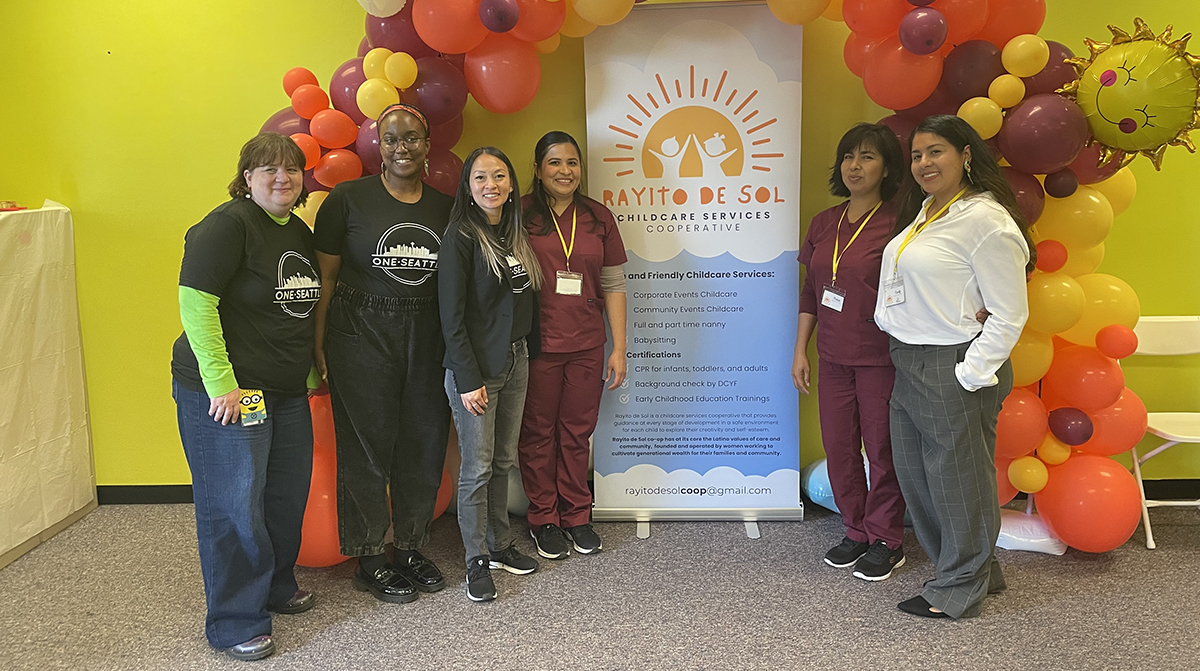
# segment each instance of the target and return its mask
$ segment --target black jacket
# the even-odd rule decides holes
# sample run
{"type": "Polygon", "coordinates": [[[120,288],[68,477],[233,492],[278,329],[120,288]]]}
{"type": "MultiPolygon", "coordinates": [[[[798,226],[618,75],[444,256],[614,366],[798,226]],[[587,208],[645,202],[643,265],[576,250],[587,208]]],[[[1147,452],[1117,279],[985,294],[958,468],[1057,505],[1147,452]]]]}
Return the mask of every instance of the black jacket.
{"type": "MultiPolygon", "coordinates": [[[[438,279],[440,320],[447,350],[442,364],[453,373],[458,393],[464,393],[484,387],[484,379],[498,375],[504,366],[511,342],[514,295],[507,270],[503,279],[497,278],[488,267],[477,242],[463,233],[455,222],[446,231],[439,254],[438,279]]],[[[533,297],[533,315],[531,331],[527,338],[530,359],[535,358],[540,350],[538,302],[536,292],[533,297]]]]}

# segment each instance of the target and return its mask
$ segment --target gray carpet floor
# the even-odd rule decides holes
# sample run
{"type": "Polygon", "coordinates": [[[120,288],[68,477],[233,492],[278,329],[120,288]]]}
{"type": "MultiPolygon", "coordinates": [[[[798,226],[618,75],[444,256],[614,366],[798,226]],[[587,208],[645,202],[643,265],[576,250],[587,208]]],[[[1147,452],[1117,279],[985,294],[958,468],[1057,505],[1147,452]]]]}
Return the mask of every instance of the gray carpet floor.
{"type": "MultiPolygon", "coordinates": [[[[448,589],[404,605],[386,605],[351,589],[352,562],[326,569],[299,569],[300,585],[318,592],[318,607],[305,614],[275,617],[274,631],[280,652],[252,669],[635,669],[639,671],[707,669],[1195,669],[1200,643],[1200,514],[1184,509],[1153,511],[1159,550],[1146,550],[1140,529],[1126,546],[1102,556],[1069,551],[1064,557],[1000,550],[1010,591],[989,599],[981,618],[956,622],[913,618],[896,610],[896,603],[917,593],[933,569],[909,533],[907,564],[888,582],[866,583],[820,562],[824,551],[841,538],[840,518],[810,505],[806,522],[762,523],[760,540],[748,540],[740,523],[655,523],[650,539],[637,539],[633,523],[597,524],[606,546],[601,554],[543,563],[539,572],[523,577],[496,571],[500,599],[488,604],[469,603],[463,592],[460,541],[455,521],[447,515],[435,522],[433,540],[426,553],[448,574],[448,589]]],[[[191,505],[105,506],[0,572],[0,669],[234,669],[247,667],[210,649],[202,636],[204,608],[191,505]]],[[[525,523],[514,519],[514,528],[524,535],[525,523]]],[[[519,546],[532,553],[527,535],[519,546]]]]}

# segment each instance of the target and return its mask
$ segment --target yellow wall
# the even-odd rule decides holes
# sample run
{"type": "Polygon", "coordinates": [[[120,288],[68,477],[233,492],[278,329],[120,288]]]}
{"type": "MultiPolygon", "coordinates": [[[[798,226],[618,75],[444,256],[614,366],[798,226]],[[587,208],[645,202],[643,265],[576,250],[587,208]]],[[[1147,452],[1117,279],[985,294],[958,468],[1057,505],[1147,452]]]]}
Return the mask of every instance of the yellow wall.
{"type": "MultiPolygon", "coordinates": [[[[197,3],[164,3],[147,0],[7,0],[0,4],[0,101],[0,197],[36,206],[48,197],[70,206],[75,214],[77,271],[98,485],[188,483],[189,477],[175,427],[169,372],[170,344],[180,331],[174,295],[184,231],[224,198],[239,148],[270,114],[287,105],[279,77],[292,66],[309,67],[325,85],[336,66],[353,56],[363,33],[363,12],[352,0],[294,0],[285,4],[219,0],[197,3]]],[[[1200,251],[1200,219],[1195,181],[1200,158],[1172,149],[1161,174],[1138,162],[1139,197],[1116,223],[1102,270],[1126,278],[1140,293],[1145,314],[1200,314],[1200,279],[1194,259],[1200,251]]],[[[840,59],[846,26],[821,19],[806,28],[804,45],[803,176],[801,195],[803,221],[835,202],[825,191],[825,177],[839,134],[855,120],[876,120],[886,113],[870,102],[840,59]]],[[[526,180],[534,140],[552,127],[585,139],[582,41],[566,39],[557,54],[543,58],[543,87],[533,105],[515,116],[493,116],[470,103],[459,153],[478,144],[495,144],[510,154],[526,180]]],[[[1133,13],[1118,0],[1051,0],[1044,36],[1081,49],[1083,36],[1104,37],[1107,22],[1131,28],[1133,13]]],[[[1183,367],[1128,365],[1129,383],[1153,408],[1200,409],[1200,360],[1183,367]]],[[[1171,20],[1183,31],[1200,29],[1200,8],[1193,3],[1146,2],[1137,13],[1158,29],[1171,20]]],[[[822,455],[814,400],[801,401],[801,454],[804,463],[822,455]]],[[[1183,455],[1148,474],[1159,477],[1200,476],[1200,456],[1183,455]]]]}

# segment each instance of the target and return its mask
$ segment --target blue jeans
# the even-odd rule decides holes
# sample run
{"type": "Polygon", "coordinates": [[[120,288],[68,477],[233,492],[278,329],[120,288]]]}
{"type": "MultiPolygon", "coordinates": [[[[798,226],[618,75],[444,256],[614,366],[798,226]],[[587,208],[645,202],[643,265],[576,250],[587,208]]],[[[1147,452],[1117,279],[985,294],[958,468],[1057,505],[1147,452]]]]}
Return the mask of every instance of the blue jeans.
{"type": "Polygon", "coordinates": [[[458,517],[467,563],[474,557],[504,550],[514,544],[508,516],[508,493],[509,471],[514,467],[528,380],[528,354],[525,340],[521,339],[511,345],[505,364],[498,375],[484,380],[488,402],[485,412],[477,416],[466,410],[455,384],[452,371],[446,370],[445,386],[458,436],[459,449],[462,459],[458,487],[458,517]]]}
{"type": "Polygon", "coordinates": [[[294,574],[312,471],[312,423],[307,397],[265,393],[267,420],[249,428],[236,423],[223,426],[208,415],[210,400],[206,394],[172,382],[180,435],[192,475],[199,552],[207,604],[206,635],[211,645],[223,649],[272,632],[268,605],[282,605],[293,597],[298,588],[294,574]]]}

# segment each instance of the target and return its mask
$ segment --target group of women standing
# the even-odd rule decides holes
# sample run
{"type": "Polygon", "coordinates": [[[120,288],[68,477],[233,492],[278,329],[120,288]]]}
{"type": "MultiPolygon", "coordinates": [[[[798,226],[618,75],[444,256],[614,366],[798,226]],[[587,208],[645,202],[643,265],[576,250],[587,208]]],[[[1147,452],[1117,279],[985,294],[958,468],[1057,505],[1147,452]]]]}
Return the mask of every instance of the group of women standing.
{"type": "Polygon", "coordinates": [[[625,375],[624,248],[611,212],[580,193],[580,148],[567,133],[550,133],[537,144],[533,189],[523,201],[510,159],[493,147],[478,148],[466,159],[455,199],[424,185],[430,126],[422,112],[404,103],[390,106],[377,119],[382,174],[340,184],[327,196],[312,232],[291,210],[305,201],[302,153],[289,138],[267,132],[244,145],[229,200],[187,232],[179,293],[184,332],[175,344],[172,366],[180,432],[193,476],[198,539],[208,610],[205,629],[211,645],[240,660],[260,659],[274,653],[270,613],[300,613],[314,606],[314,594],[299,589],[293,576],[312,467],[312,429],[306,392],[328,381],[337,445],[340,552],[358,559],[352,585],[388,603],[405,603],[446,586],[441,570],[419,551],[428,541],[452,420],[462,458],[458,487],[458,518],[465,550],[467,598],[481,602],[497,597],[491,568],[528,575],[539,563],[516,549],[507,514],[509,474],[520,452],[533,535],[540,555],[557,560],[569,555],[568,538],[579,553],[597,553],[603,544],[590,525],[591,496],[587,486],[588,449],[606,376],[614,389],[625,375]],[[614,353],[604,365],[605,315],[612,331],[614,353]],[[391,559],[384,551],[388,528],[393,530],[391,559]]]}
{"type": "Polygon", "coordinates": [[[825,563],[838,568],[853,567],[856,578],[884,581],[903,563],[903,523],[906,506],[918,540],[934,564],[935,574],[920,594],[897,605],[906,613],[929,618],[957,618],[978,615],[984,598],[1007,587],[993,552],[1000,528],[994,460],[997,418],[1013,381],[1008,357],[1028,317],[1025,283],[1034,256],[1016,200],[989,148],[968,124],[956,116],[934,116],[919,124],[910,137],[911,157],[906,170],[897,137],[885,126],[858,124],[841,139],[830,181],[833,193],[849,200],[814,217],[799,257],[808,268],[802,291],[792,375],[796,387],[806,394],[812,377],[806,348],[816,328],[820,389],[818,406],[831,486],[846,529],[845,538],[825,554],[825,563]],[[869,482],[860,449],[869,463],[869,482]]]}

